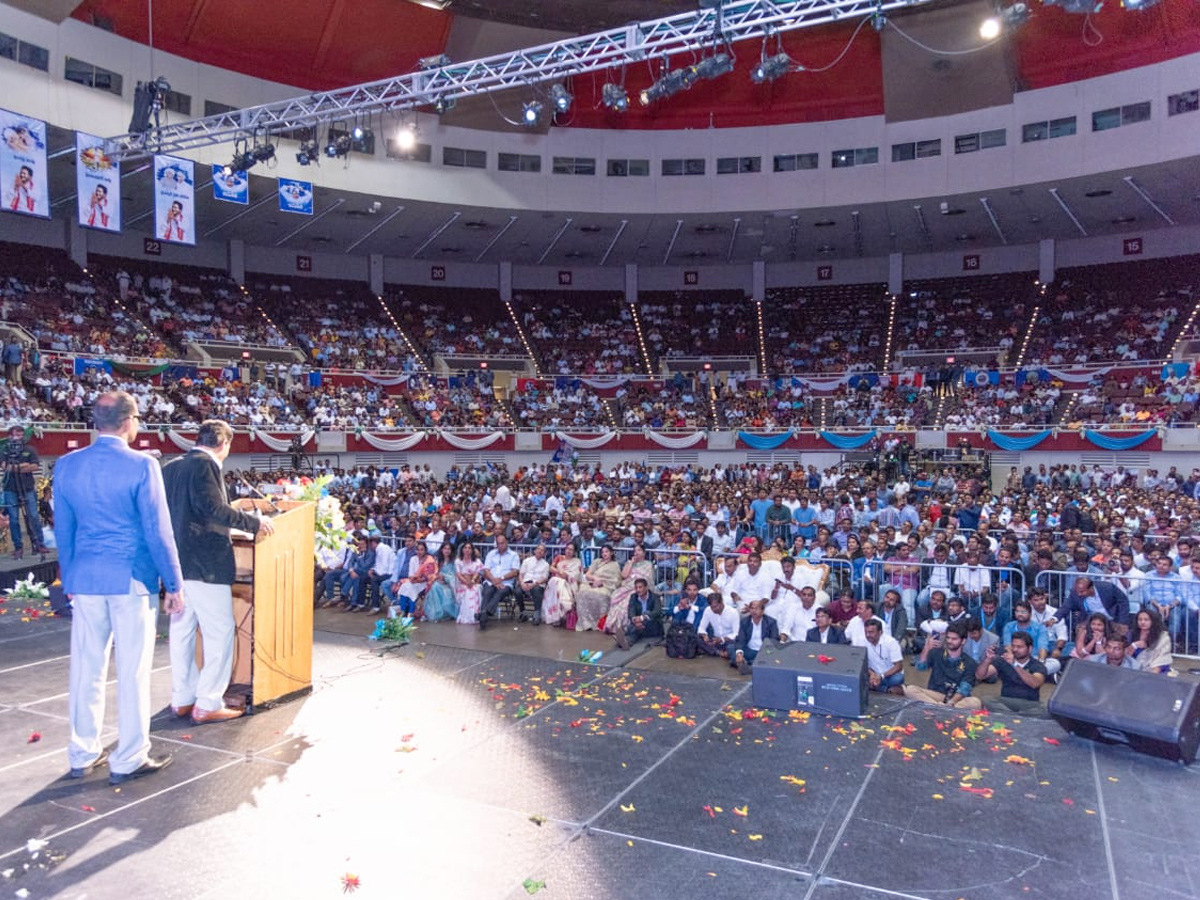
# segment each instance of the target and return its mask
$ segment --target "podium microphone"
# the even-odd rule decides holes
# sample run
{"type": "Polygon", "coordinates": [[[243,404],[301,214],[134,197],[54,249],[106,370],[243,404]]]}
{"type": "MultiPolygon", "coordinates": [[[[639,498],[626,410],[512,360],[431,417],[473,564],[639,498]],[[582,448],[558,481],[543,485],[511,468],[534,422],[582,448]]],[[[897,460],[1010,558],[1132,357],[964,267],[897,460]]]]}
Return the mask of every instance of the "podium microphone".
{"type": "Polygon", "coordinates": [[[234,471],[234,475],[241,483],[241,484],[251,491],[257,494],[259,498],[265,500],[276,515],[282,511],[277,507],[275,500],[261,490],[252,484],[239,472],[234,471]]]}

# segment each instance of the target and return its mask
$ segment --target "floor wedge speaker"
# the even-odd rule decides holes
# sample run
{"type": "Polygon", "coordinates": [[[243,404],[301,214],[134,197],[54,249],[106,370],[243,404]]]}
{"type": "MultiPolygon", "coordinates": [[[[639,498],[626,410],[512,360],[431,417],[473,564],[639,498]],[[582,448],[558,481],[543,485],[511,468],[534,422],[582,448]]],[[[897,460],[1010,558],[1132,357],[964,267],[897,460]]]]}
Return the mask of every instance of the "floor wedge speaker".
{"type": "Polygon", "coordinates": [[[1068,666],[1048,704],[1048,712],[1067,731],[1090,740],[1126,744],[1136,751],[1189,764],[1195,760],[1200,742],[1200,681],[1187,676],[1177,678],[1077,659],[1068,666]]]}
{"type": "Polygon", "coordinates": [[[754,662],[752,694],[755,706],[791,710],[797,709],[845,717],[862,717],[866,712],[868,693],[866,650],[854,646],[799,642],[765,645],[754,662]]]}

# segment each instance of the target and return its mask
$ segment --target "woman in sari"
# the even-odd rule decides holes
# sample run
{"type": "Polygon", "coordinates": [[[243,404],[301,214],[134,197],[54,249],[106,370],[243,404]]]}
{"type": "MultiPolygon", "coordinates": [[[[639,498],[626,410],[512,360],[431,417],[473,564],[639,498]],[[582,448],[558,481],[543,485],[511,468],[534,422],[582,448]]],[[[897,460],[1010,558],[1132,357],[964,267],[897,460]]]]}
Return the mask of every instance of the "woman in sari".
{"type": "Polygon", "coordinates": [[[397,604],[400,608],[400,613],[405,616],[412,615],[419,620],[422,616],[422,597],[436,578],[438,573],[438,562],[427,550],[425,541],[417,541],[415,545],[415,553],[409,562],[408,575],[399,582],[397,604]]]}
{"type": "Polygon", "coordinates": [[[457,623],[475,625],[478,621],[476,617],[480,610],[481,600],[480,580],[483,567],[482,562],[477,558],[473,545],[468,542],[462,545],[455,568],[455,596],[459,606],[457,617],[457,623]]]}
{"type": "Polygon", "coordinates": [[[612,594],[621,582],[621,568],[615,559],[612,547],[606,543],[585,574],[583,587],[576,593],[575,606],[578,615],[575,631],[595,630],[598,626],[599,620],[607,614],[612,594]]]}
{"type": "Polygon", "coordinates": [[[561,625],[566,613],[573,608],[575,594],[582,582],[582,564],[576,553],[574,543],[567,542],[561,554],[556,555],[550,567],[550,576],[543,596],[542,611],[542,621],[547,624],[561,625]]]}
{"type": "Polygon", "coordinates": [[[630,558],[623,567],[621,584],[612,596],[606,620],[605,631],[612,634],[623,633],[629,623],[628,610],[629,599],[635,593],[635,582],[637,578],[644,578],[649,586],[654,584],[654,566],[646,557],[645,548],[639,544],[634,546],[630,558]]]}
{"type": "Polygon", "coordinates": [[[438,552],[439,572],[427,591],[424,604],[424,617],[429,621],[456,618],[458,613],[458,604],[456,600],[456,591],[457,579],[455,573],[454,549],[450,541],[444,541],[438,552]]]}

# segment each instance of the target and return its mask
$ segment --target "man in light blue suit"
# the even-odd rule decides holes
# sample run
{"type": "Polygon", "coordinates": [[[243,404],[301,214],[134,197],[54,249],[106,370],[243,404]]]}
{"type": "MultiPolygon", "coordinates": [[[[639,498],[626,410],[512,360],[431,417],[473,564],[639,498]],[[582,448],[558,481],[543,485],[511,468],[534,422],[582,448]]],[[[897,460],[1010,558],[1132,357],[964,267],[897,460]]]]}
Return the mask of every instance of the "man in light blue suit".
{"type": "Polygon", "coordinates": [[[171,762],[170,754],[150,757],[150,672],[154,642],[160,578],[166,589],[165,612],[182,612],[182,577],[159,464],[150,456],[129,448],[139,429],[138,407],[131,394],[113,391],[97,398],[92,415],[99,436],[93,445],[66,455],[55,466],[55,531],[64,591],[73,601],[69,696],[71,777],[82,778],[107,759],[110,785],[157,772],[171,762]],[[117,647],[118,743],[111,757],[101,743],[109,653],[115,640],[117,647]]]}

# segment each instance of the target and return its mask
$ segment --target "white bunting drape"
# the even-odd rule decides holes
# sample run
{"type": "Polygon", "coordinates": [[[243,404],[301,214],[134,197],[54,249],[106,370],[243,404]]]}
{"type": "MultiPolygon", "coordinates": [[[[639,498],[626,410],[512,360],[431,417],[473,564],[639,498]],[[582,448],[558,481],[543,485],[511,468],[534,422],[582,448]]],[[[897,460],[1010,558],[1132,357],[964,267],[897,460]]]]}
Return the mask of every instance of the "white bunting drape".
{"type": "MultiPolygon", "coordinates": [[[[275,452],[282,453],[291,450],[292,437],[282,439],[274,437],[260,430],[251,429],[250,434],[252,440],[256,439],[275,452]]],[[[308,444],[316,436],[312,430],[305,430],[299,434],[301,446],[308,444]]]]}
{"type": "Polygon", "coordinates": [[[670,449],[682,449],[694,446],[699,443],[706,440],[706,432],[700,431],[685,435],[671,435],[650,431],[645,431],[644,436],[660,446],[670,449]]]}
{"type": "Polygon", "coordinates": [[[373,448],[383,451],[392,452],[400,452],[409,450],[416,446],[426,438],[426,434],[422,432],[396,438],[384,438],[364,431],[359,437],[373,448]]]}
{"type": "Polygon", "coordinates": [[[172,429],[167,431],[166,437],[180,449],[186,452],[191,450],[195,445],[195,441],[186,437],[178,431],[172,429]]]}
{"type": "Polygon", "coordinates": [[[554,435],[556,439],[564,442],[569,446],[576,449],[595,449],[606,445],[616,438],[615,432],[608,432],[597,437],[591,438],[575,437],[562,432],[558,432],[554,435]]]}
{"type": "Polygon", "coordinates": [[[497,431],[479,438],[466,438],[452,432],[440,430],[436,433],[453,447],[463,450],[479,450],[484,449],[501,440],[505,437],[503,432],[497,431]]]}

